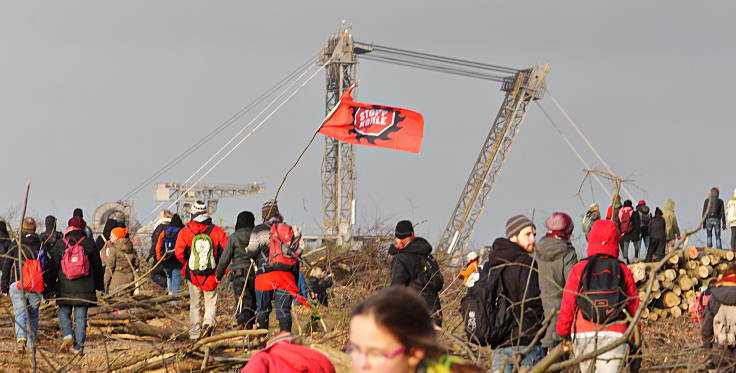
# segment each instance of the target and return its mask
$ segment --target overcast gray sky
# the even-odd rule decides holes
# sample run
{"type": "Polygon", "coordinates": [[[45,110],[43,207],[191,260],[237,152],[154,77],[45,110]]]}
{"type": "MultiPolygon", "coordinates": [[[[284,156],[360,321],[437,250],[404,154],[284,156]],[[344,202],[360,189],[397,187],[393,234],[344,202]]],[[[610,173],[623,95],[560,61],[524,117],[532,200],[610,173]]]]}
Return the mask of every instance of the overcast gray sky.
{"type": "MultiPolygon", "coordinates": [[[[0,118],[4,157],[0,187],[0,214],[20,204],[26,180],[32,180],[30,213],[39,217],[53,212],[66,222],[74,207],[83,207],[89,217],[100,203],[114,201],[322,48],[326,35],[337,31],[343,18],[352,24],[356,40],[515,67],[550,63],[549,87],[617,173],[636,180],[629,190],[655,207],[667,198],[675,199],[681,226],[690,227],[697,221],[708,188],[716,184],[729,198],[735,186],[732,145],[736,134],[733,119],[736,2],[730,1],[601,1],[465,1],[461,2],[429,1],[307,1],[169,1],[0,1],[0,118]]],[[[421,155],[364,147],[357,148],[359,221],[362,225],[381,217],[394,221],[403,218],[428,221],[418,231],[437,242],[503,97],[496,83],[364,61],[360,69],[359,101],[412,108],[425,116],[425,137],[421,155]]],[[[503,232],[505,220],[516,213],[534,214],[538,224],[552,211],[565,211],[577,218],[592,199],[607,206],[605,194],[586,185],[580,199],[576,194],[583,177],[582,166],[535,105],[527,117],[473,238],[476,245],[488,243],[503,232]]],[[[208,183],[265,182],[268,194],[221,201],[218,215],[231,223],[240,209],[258,210],[263,200],[271,196],[281,177],[324,115],[324,78],[322,73],[204,180],[208,183]]],[[[291,222],[312,226],[321,221],[320,167],[324,140],[320,138],[293,174],[280,200],[281,209],[291,222]]],[[[158,181],[182,181],[248,120],[242,120],[158,181]]],[[[546,98],[542,103],[592,165],[601,167],[546,98]]],[[[154,207],[152,186],[135,197],[140,216],[154,207]]]]}

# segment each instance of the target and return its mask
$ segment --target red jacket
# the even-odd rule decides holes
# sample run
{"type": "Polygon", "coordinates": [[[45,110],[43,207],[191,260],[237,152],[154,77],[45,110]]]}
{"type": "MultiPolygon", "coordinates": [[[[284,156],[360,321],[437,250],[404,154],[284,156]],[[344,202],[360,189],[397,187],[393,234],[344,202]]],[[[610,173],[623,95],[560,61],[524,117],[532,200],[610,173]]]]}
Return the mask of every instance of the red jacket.
{"type": "MultiPolygon", "coordinates": [[[[213,291],[217,286],[218,282],[214,272],[207,276],[201,276],[192,274],[189,270],[188,265],[188,261],[190,253],[190,246],[195,235],[204,233],[212,223],[210,218],[200,223],[195,221],[191,221],[179,232],[175,248],[175,257],[184,265],[181,270],[182,276],[204,291],[213,291]]],[[[217,263],[223,250],[227,243],[227,236],[223,230],[218,226],[214,225],[210,233],[210,237],[214,245],[214,250],[215,262],[217,263]]]]}
{"type": "MultiPolygon", "coordinates": [[[[624,333],[627,328],[627,324],[619,323],[603,328],[592,322],[585,320],[577,306],[577,293],[580,282],[580,277],[587,262],[586,258],[574,265],[567,280],[556,327],[557,334],[563,336],[569,336],[571,332],[580,333],[600,331],[611,331],[624,333]]],[[[614,222],[610,220],[597,220],[590,231],[587,251],[587,255],[605,254],[617,257],[619,249],[618,244],[620,234],[614,222]]],[[[619,263],[625,280],[625,292],[628,298],[627,308],[631,316],[635,313],[639,305],[638,291],[631,270],[623,263],[619,263]]]]}
{"type": "Polygon", "coordinates": [[[286,341],[283,341],[269,346],[252,356],[248,363],[242,368],[241,373],[335,373],[335,369],[330,360],[321,353],[317,351],[304,346],[290,343],[286,341]]]}

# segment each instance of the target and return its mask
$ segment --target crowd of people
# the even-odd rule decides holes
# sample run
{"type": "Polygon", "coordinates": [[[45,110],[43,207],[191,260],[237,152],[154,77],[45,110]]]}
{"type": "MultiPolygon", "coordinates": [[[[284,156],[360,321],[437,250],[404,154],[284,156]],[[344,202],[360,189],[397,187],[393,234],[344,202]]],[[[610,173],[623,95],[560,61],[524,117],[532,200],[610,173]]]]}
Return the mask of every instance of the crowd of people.
{"type": "MultiPolygon", "coordinates": [[[[514,366],[533,366],[560,343],[570,343],[576,357],[587,354],[602,346],[616,344],[601,355],[579,363],[582,371],[617,372],[622,366],[637,367],[637,361],[626,357],[640,345],[635,339],[627,340],[630,318],[639,306],[639,292],[627,264],[638,260],[659,261],[681,236],[672,199],[652,211],[643,199],[634,206],[632,201],[615,198],[603,216],[595,203],[583,215],[581,225],[587,244],[585,258],[579,258],[572,242],[575,225],[570,215],[556,211],[545,220],[543,237],[537,241],[537,228],[532,220],[520,214],[507,220],[504,237],[497,238],[486,253],[467,252],[467,263],[458,274],[467,290],[461,309],[468,341],[492,347],[494,372],[510,372],[514,366]]],[[[298,228],[286,223],[276,201],[268,201],[261,206],[260,222],[250,210],[238,213],[234,230],[229,236],[212,219],[204,202],[192,203],[186,225],[181,216],[164,209],[154,224],[148,256],[151,280],[173,295],[185,289],[189,294],[189,338],[194,341],[212,335],[216,325],[219,284],[229,272],[230,285],[236,304],[235,327],[242,329],[269,329],[269,320],[274,307],[279,333],[243,368],[244,372],[269,372],[269,364],[289,364],[289,356],[304,356],[300,363],[311,365],[315,372],[332,372],[331,363],[304,347],[292,333],[292,307],[295,302],[310,308],[329,305],[328,289],[334,284],[330,273],[316,266],[300,271],[303,242],[298,228]]],[[[63,233],[57,230],[56,217],[46,216],[43,233],[37,234],[37,221],[27,216],[18,231],[19,240],[11,239],[6,224],[0,220],[0,248],[4,255],[0,291],[9,295],[14,310],[16,338],[19,349],[37,344],[39,309],[43,299],[55,299],[61,333],[60,351],[81,354],[85,345],[88,309],[97,305],[99,295],[131,296],[139,289],[142,258],[138,257],[125,222],[108,219],[100,235],[94,237],[80,209],[75,209],[63,233]]],[[[481,370],[447,354],[436,336],[444,323],[440,295],[446,283],[430,242],[415,234],[412,222],[403,219],[396,224],[393,244],[387,249],[391,260],[388,287],[358,304],[351,314],[349,342],[345,348],[358,372],[475,372],[481,370]]],[[[710,300],[703,309],[703,337],[706,348],[736,348],[736,265],[709,289],[710,300]]],[[[720,199],[717,187],[712,189],[703,206],[703,224],[709,244],[721,248],[721,229],[732,228],[732,248],[736,243],[736,195],[726,204],[720,199]]],[[[720,355],[714,364],[729,360],[720,355]]]]}

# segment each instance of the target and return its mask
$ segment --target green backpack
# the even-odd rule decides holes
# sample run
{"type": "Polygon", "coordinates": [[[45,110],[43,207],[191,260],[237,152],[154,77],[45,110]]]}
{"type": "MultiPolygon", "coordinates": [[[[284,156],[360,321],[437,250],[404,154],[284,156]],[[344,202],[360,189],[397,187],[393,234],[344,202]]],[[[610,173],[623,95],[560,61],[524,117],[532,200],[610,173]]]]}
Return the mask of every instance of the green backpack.
{"type": "Polygon", "coordinates": [[[208,276],[214,272],[216,265],[214,253],[214,245],[210,235],[214,225],[210,225],[204,233],[197,234],[193,237],[190,249],[190,254],[188,262],[188,268],[193,274],[201,276],[208,276]]]}

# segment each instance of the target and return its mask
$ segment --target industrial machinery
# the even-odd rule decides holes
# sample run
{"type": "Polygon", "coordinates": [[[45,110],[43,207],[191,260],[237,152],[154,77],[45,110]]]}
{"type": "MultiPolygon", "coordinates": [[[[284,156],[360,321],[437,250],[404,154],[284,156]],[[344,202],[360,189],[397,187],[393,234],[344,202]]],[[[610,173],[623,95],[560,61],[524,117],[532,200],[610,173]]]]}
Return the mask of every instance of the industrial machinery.
{"type": "Polygon", "coordinates": [[[179,213],[188,213],[190,205],[199,200],[206,202],[208,207],[208,213],[211,215],[215,213],[220,199],[264,193],[264,189],[263,185],[255,182],[247,185],[197,185],[193,187],[191,184],[176,183],[156,183],[154,186],[156,201],[169,201],[178,200],[175,210],[179,213]],[[183,192],[187,194],[179,199],[183,192]]]}

